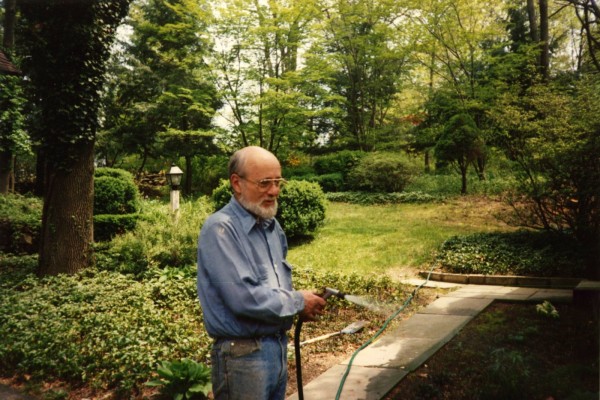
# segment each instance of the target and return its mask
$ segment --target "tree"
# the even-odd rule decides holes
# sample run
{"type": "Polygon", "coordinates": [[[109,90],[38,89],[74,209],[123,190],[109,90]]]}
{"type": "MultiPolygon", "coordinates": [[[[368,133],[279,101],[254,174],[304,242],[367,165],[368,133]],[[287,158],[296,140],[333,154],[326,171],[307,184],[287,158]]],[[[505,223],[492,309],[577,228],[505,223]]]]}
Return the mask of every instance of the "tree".
{"type": "Polygon", "coordinates": [[[180,131],[170,128],[159,136],[163,143],[162,148],[175,159],[181,156],[185,159],[185,177],[183,188],[184,193],[192,193],[192,184],[193,174],[192,161],[195,156],[202,155],[206,155],[218,154],[219,150],[214,143],[215,133],[208,131],[180,131]]]}
{"type": "Polygon", "coordinates": [[[409,53],[413,43],[410,33],[409,21],[404,18],[404,10],[394,2],[379,1],[381,2],[334,0],[327,9],[323,45],[326,52],[325,56],[334,67],[333,80],[330,85],[332,92],[342,97],[344,101],[341,105],[344,111],[342,123],[337,129],[345,140],[347,146],[365,150],[370,150],[377,141],[380,132],[385,131],[386,117],[400,88],[403,77],[407,76],[409,69],[409,53]]]}
{"type": "Polygon", "coordinates": [[[591,279],[598,279],[600,275],[600,142],[600,83],[597,77],[578,80],[571,80],[565,85],[536,85],[528,89],[524,96],[520,97],[508,92],[492,110],[491,116],[497,124],[502,136],[501,144],[509,159],[515,162],[520,183],[512,203],[517,214],[519,225],[571,233],[581,242],[588,253],[588,274],[591,279]]]}
{"type": "Polygon", "coordinates": [[[128,10],[129,0],[85,0],[77,1],[55,0],[20,0],[19,5],[23,20],[22,35],[25,55],[22,69],[30,80],[35,98],[32,99],[38,108],[35,133],[44,151],[46,176],[44,194],[41,241],[38,274],[43,275],[63,273],[73,273],[94,263],[93,250],[93,200],[94,144],[98,121],[99,94],[102,87],[106,63],[116,28],[128,10]]]}
{"type": "Polygon", "coordinates": [[[583,33],[582,43],[587,47],[587,55],[592,66],[600,73],[600,7],[595,0],[563,0],[567,3],[573,5],[576,15],[581,25],[583,33]]]}
{"type": "MultiPolygon", "coordinates": [[[[213,114],[222,105],[217,97],[216,89],[208,78],[209,72],[205,58],[211,50],[211,45],[207,32],[211,15],[207,4],[189,0],[152,0],[136,3],[132,9],[130,23],[132,30],[130,45],[124,44],[128,52],[123,56],[116,54],[125,65],[119,66],[110,84],[113,90],[106,90],[107,102],[105,128],[110,135],[123,143],[126,151],[140,154],[141,162],[139,173],[144,169],[146,159],[150,156],[160,157],[165,152],[161,145],[170,133],[174,133],[176,142],[184,135],[188,134],[190,142],[201,131],[210,131],[213,114]]],[[[184,189],[187,193],[191,189],[192,169],[186,169],[184,189]]],[[[189,150],[174,151],[171,147],[171,154],[175,159],[182,155],[190,156],[189,150]]],[[[197,151],[210,147],[202,146],[197,151]]]]}
{"type": "Polygon", "coordinates": [[[436,144],[435,149],[435,155],[438,160],[448,162],[453,164],[458,168],[461,175],[461,194],[467,194],[467,175],[468,167],[479,155],[483,150],[483,145],[476,125],[473,119],[467,114],[461,113],[450,118],[436,144]]]}
{"type": "Polygon", "coordinates": [[[213,55],[212,64],[216,67],[215,80],[226,105],[221,115],[227,126],[229,136],[220,138],[227,147],[237,147],[255,144],[275,152],[290,145],[309,145],[314,137],[310,133],[311,121],[317,115],[313,106],[315,102],[304,89],[318,93],[312,82],[318,82],[322,76],[314,69],[306,75],[299,68],[299,55],[318,16],[318,3],[314,0],[298,2],[283,0],[260,1],[256,0],[233,0],[219,4],[220,17],[214,29],[215,40],[219,45],[213,55]]]}

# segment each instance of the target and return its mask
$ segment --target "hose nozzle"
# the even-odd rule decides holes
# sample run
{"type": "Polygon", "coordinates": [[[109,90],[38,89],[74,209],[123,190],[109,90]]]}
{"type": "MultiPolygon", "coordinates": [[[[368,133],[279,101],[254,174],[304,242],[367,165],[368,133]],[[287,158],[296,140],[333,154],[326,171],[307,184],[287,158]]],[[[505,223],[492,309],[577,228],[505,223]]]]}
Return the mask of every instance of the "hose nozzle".
{"type": "Polygon", "coordinates": [[[327,297],[335,296],[341,299],[344,299],[346,295],[346,294],[336,289],[332,288],[325,287],[324,290],[322,297],[325,299],[329,298],[327,297]]]}

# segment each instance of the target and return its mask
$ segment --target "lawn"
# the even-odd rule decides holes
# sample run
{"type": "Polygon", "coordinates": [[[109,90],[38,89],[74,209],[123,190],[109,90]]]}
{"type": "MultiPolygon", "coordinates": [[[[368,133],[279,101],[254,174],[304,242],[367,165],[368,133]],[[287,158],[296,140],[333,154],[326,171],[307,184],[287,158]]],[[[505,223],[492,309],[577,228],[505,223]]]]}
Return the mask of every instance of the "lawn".
{"type": "Polygon", "coordinates": [[[480,232],[507,231],[513,229],[497,217],[507,212],[507,206],[497,201],[476,197],[463,197],[448,200],[442,203],[418,204],[400,204],[367,206],[342,203],[329,203],[327,210],[326,224],[312,239],[291,244],[288,259],[293,265],[323,270],[347,273],[371,274],[380,275],[386,273],[392,276],[400,277],[413,274],[418,270],[427,268],[440,244],[451,236],[480,232]]]}

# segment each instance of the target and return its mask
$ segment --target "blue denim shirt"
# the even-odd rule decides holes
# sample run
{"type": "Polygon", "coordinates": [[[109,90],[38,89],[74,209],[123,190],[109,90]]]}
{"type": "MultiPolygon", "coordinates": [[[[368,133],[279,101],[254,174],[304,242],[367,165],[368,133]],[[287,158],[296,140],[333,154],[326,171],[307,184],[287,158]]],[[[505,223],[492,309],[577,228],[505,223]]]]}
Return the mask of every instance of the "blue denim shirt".
{"type": "Polygon", "coordinates": [[[203,311],[205,328],[211,337],[241,338],[256,337],[275,334],[291,328],[294,316],[304,308],[303,295],[292,288],[291,267],[285,259],[287,252],[287,240],[279,223],[274,219],[259,222],[232,197],[229,203],[206,220],[201,230],[198,241],[198,264],[197,283],[198,295],[203,311]]]}

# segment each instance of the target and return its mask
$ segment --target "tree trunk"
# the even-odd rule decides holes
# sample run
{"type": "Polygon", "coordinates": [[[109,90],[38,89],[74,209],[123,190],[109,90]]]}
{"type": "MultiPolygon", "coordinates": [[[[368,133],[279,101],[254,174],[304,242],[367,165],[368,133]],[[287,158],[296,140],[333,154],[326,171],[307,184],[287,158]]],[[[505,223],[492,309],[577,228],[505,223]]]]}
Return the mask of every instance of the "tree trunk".
{"type": "Polygon", "coordinates": [[[462,162],[460,166],[461,178],[461,195],[466,195],[467,193],[467,177],[468,163],[465,161],[463,164],[462,162]]]}
{"type": "Polygon", "coordinates": [[[530,38],[533,43],[539,43],[539,30],[538,26],[536,9],[535,4],[535,0],[527,0],[527,12],[529,21],[530,33],[530,38]]]}
{"type": "Polygon", "coordinates": [[[46,179],[46,158],[43,150],[39,149],[36,152],[36,160],[35,179],[33,193],[35,196],[42,197],[44,196],[44,191],[46,179]]]}
{"type": "Polygon", "coordinates": [[[55,169],[47,171],[47,175],[42,220],[42,229],[38,272],[40,276],[67,273],[71,274],[94,264],[93,249],[93,178],[94,171],[93,156],[94,142],[87,142],[79,145],[80,155],[79,162],[75,163],[71,171],[63,172],[55,169]]]}
{"type": "Polygon", "coordinates": [[[10,183],[11,170],[12,166],[12,159],[13,157],[11,151],[0,151],[0,194],[5,194],[9,193],[10,183]]]}
{"type": "Polygon", "coordinates": [[[192,171],[193,171],[192,164],[192,156],[185,156],[185,179],[184,194],[188,195],[192,193],[192,178],[193,180],[192,171]]]}
{"type": "Polygon", "coordinates": [[[549,47],[549,27],[548,4],[548,0],[539,0],[540,16],[540,62],[540,71],[544,81],[547,81],[549,72],[549,58],[550,54],[549,47]]]}

